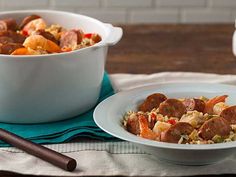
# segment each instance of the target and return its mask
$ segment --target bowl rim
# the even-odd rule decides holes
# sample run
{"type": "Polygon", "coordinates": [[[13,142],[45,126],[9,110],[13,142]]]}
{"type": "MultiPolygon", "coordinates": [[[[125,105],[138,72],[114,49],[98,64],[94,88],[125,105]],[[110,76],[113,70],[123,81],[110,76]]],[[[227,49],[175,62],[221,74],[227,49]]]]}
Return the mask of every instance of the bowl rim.
{"type": "MultiPolygon", "coordinates": [[[[193,85],[197,87],[200,84],[207,86],[222,87],[226,87],[232,90],[236,90],[236,86],[224,84],[211,83],[186,83],[182,82],[184,83],[170,83],[164,84],[166,83],[156,84],[151,84],[147,86],[143,86],[131,89],[125,91],[119,92],[111,96],[104,100],[96,106],[96,107],[93,114],[94,120],[95,122],[98,126],[100,128],[107,133],[112,135],[113,136],[121,139],[127,141],[141,145],[152,146],[150,147],[161,148],[169,149],[188,150],[212,150],[227,149],[236,148],[236,141],[228,142],[213,144],[180,144],[172,143],[160,142],[143,138],[136,136],[129,132],[121,125],[119,126],[122,128],[122,132],[126,134],[125,136],[118,134],[115,133],[108,130],[101,125],[101,120],[95,117],[102,117],[101,114],[101,110],[105,108],[106,108],[106,113],[109,109],[105,107],[108,105],[112,105],[108,103],[113,101],[113,99],[117,97],[124,96],[135,91],[137,92],[141,90],[149,88],[153,88],[163,86],[167,86],[167,85],[175,88],[175,87],[180,85],[181,84],[189,85],[189,84],[193,85]]],[[[102,115],[106,116],[105,115],[104,112],[102,115]]]]}
{"type": "Polygon", "coordinates": [[[20,14],[29,13],[36,14],[37,12],[42,13],[61,14],[69,15],[78,16],[88,19],[95,22],[102,26],[103,26],[104,30],[105,30],[108,32],[107,36],[98,43],[95,44],[95,45],[87,47],[81,49],[68,52],[56,53],[40,55],[10,55],[0,54],[0,58],[3,57],[7,59],[20,59],[25,58],[23,59],[41,58],[61,56],[67,57],[67,55],[81,53],[87,51],[87,50],[96,49],[99,47],[107,46],[106,41],[109,36],[109,33],[111,33],[111,29],[110,29],[105,25],[111,25],[108,23],[104,23],[101,21],[91,17],[84,15],[71,12],[55,10],[33,9],[35,10],[20,10],[6,11],[0,12],[0,20],[2,15],[13,14],[20,14]]]}

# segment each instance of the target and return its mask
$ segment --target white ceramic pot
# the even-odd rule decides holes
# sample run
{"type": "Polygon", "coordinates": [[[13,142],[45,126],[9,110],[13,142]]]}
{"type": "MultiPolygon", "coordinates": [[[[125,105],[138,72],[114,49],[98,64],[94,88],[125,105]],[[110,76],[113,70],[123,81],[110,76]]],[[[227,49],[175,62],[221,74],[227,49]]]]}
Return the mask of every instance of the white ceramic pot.
{"type": "Polygon", "coordinates": [[[108,47],[117,43],[122,38],[122,29],[111,25],[103,23],[95,19],[85,16],[66,12],[43,10],[28,10],[26,11],[16,11],[0,13],[0,19],[10,17],[19,20],[28,15],[37,14],[46,20],[48,24],[59,24],[67,28],[79,28],[87,33],[94,32],[101,35],[102,41],[93,46],[86,48],[66,53],[44,55],[32,56],[20,56],[0,55],[0,122],[15,123],[36,123],[56,121],[72,117],[85,112],[94,107],[98,99],[101,87],[108,47]]]}

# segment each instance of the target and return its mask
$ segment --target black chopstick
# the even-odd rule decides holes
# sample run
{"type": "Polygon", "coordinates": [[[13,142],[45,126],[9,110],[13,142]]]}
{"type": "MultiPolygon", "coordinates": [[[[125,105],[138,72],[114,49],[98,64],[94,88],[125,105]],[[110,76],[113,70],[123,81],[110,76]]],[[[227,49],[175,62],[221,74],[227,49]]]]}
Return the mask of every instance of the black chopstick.
{"type": "Polygon", "coordinates": [[[43,160],[48,162],[67,171],[72,171],[76,168],[77,164],[76,160],[57,152],[43,146],[36,144],[10,132],[0,128],[0,140],[1,140],[7,143],[24,151],[43,160]]]}

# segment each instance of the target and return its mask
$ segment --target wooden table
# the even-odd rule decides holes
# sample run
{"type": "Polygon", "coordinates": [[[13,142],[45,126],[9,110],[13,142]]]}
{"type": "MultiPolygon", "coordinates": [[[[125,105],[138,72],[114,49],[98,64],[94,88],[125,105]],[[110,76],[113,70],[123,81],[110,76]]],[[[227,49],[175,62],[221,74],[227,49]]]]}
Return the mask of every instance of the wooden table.
{"type": "MultiPolygon", "coordinates": [[[[106,70],[110,73],[153,73],[165,71],[179,71],[200,72],[224,74],[236,74],[236,57],[233,56],[232,51],[232,37],[234,30],[234,25],[230,24],[221,24],[217,25],[212,25],[136,25],[132,25],[122,26],[124,33],[123,39],[114,47],[110,48],[107,61],[106,70]]],[[[22,175],[0,172],[0,177],[24,177],[22,175]]],[[[226,176],[233,176],[231,175],[223,175],[226,176]]]]}
{"type": "Polygon", "coordinates": [[[138,26],[123,26],[124,32],[123,39],[115,46],[110,49],[106,68],[109,73],[118,73],[122,72],[131,73],[152,73],[166,71],[184,71],[201,72],[225,74],[236,74],[236,57],[233,56],[232,51],[232,37],[234,29],[234,25],[140,25],[138,26]]]}

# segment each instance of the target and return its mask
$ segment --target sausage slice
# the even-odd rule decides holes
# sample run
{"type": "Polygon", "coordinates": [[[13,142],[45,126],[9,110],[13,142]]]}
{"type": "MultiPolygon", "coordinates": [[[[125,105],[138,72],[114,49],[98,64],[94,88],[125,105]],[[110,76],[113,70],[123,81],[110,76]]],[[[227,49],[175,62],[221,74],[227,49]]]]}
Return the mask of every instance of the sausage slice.
{"type": "Polygon", "coordinates": [[[231,106],[225,109],[220,113],[220,117],[222,117],[227,120],[230,124],[236,124],[236,106],[231,106]]]}
{"type": "Polygon", "coordinates": [[[0,43],[3,44],[10,43],[14,43],[14,40],[12,38],[5,36],[1,36],[0,39],[0,43]]]}
{"type": "Polygon", "coordinates": [[[7,27],[6,23],[2,20],[0,22],[0,31],[7,31],[7,27]]]}
{"type": "Polygon", "coordinates": [[[180,122],[176,123],[176,124],[172,126],[164,132],[161,133],[161,141],[163,142],[174,143],[178,143],[179,139],[180,141],[181,135],[189,135],[194,129],[191,124],[184,122],[180,122]]]}
{"type": "Polygon", "coordinates": [[[41,30],[38,30],[34,33],[40,35],[41,35],[47,39],[52,41],[57,44],[59,44],[59,41],[53,36],[55,35],[53,35],[49,32],[48,32],[43,29],[39,29],[41,30]]]}
{"type": "Polygon", "coordinates": [[[227,120],[221,117],[215,117],[217,118],[212,118],[205,122],[201,127],[199,131],[199,136],[203,138],[205,140],[210,140],[216,135],[222,136],[226,136],[230,134],[231,129],[230,125],[227,120]]]}
{"type": "Polygon", "coordinates": [[[12,53],[14,51],[19,48],[21,48],[24,46],[22,44],[16,43],[9,43],[5,44],[0,44],[0,54],[8,54],[8,55],[12,53]]]}
{"type": "Polygon", "coordinates": [[[33,15],[28,16],[23,19],[19,26],[20,29],[23,29],[26,24],[27,24],[31,21],[36,19],[41,18],[40,16],[36,15],[33,14],[33,15]]]}
{"type": "Polygon", "coordinates": [[[100,35],[96,34],[92,34],[91,39],[96,43],[100,42],[102,39],[100,35]]]}
{"type": "Polygon", "coordinates": [[[136,135],[140,133],[139,117],[137,115],[133,114],[131,114],[129,118],[127,120],[126,127],[129,132],[136,135]]]}
{"type": "Polygon", "coordinates": [[[69,30],[71,31],[68,31],[62,34],[62,35],[60,39],[60,47],[63,48],[70,48],[72,49],[76,48],[77,44],[77,33],[73,30],[69,30]]]}
{"type": "Polygon", "coordinates": [[[185,106],[187,111],[191,111],[195,110],[201,112],[203,112],[205,108],[205,102],[203,100],[199,99],[192,98],[194,99],[185,99],[183,102],[183,103],[185,106]]]}
{"type": "Polygon", "coordinates": [[[139,104],[138,110],[141,111],[146,112],[150,111],[154,108],[158,108],[160,104],[161,103],[167,99],[168,98],[164,95],[160,93],[155,93],[153,94],[148,96],[144,102],[140,105],[139,104]]]}
{"type": "MultiPolygon", "coordinates": [[[[84,34],[82,30],[73,30],[76,32],[77,36],[77,44],[80,44],[82,41],[84,34]]],[[[94,40],[100,40],[96,38],[96,37],[94,38],[92,39],[94,40]]]]}
{"type": "Polygon", "coordinates": [[[23,43],[26,38],[26,37],[13,31],[0,31],[0,37],[7,37],[12,39],[13,43],[19,43],[23,44],[23,43]]]}
{"type": "Polygon", "coordinates": [[[168,99],[166,100],[160,104],[159,109],[159,111],[162,115],[170,117],[174,117],[181,118],[182,115],[186,113],[186,109],[183,103],[180,101],[176,99],[168,99]]]}
{"type": "Polygon", "coordinates": [[[17,29],[17,25],[16,20],[12,19],[13,18],[10,18],[6,19],[0,20],[0,31],[5,31],[9,30],[16,31],[17,29]]]}

